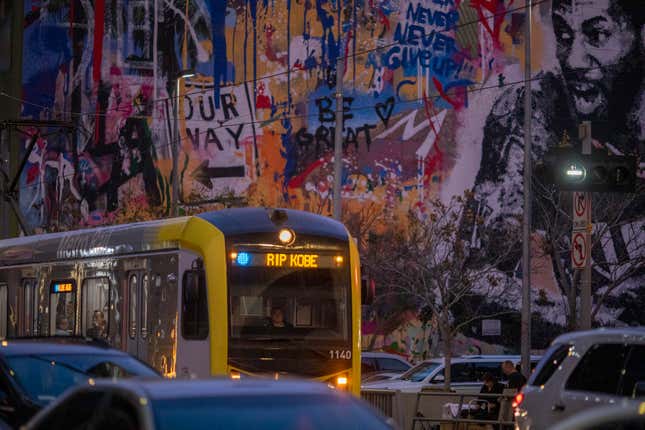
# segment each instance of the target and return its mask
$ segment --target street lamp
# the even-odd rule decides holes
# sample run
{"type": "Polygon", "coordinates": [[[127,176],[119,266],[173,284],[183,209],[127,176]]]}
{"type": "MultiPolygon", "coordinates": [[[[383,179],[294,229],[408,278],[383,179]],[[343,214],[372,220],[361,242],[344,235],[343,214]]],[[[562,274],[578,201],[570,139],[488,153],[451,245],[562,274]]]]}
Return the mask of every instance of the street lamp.
{"type": "Polygon", "coordinates": [[[179,123],[180,83],[182,79],[184,79],[195,76],[195,72],[191,69],[181,70],[174,78],[175,83],[174,124],[174,129],[172,145],[172,170],[171,174],[172,184],[172,192],[171,211],[173,216],[178,216],[179,186],[178,168],[179,148],[179,142],[180,138],[179,129],[179,123]]]}

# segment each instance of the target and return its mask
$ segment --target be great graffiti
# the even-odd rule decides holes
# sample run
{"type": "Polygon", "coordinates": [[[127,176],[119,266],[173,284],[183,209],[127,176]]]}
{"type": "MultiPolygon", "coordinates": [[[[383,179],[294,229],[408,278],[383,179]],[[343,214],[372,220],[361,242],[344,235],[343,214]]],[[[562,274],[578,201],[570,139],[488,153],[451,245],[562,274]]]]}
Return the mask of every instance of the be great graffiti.
{"type": "MultiPolygon", "coordinates": [[[[330,97],[323,97],[315,100],[315,103],[318,110],[318,120],[320,124],[313,132],[304,127],[300,128],[295,135],[295,142],[307,152],[314,150],[316,158],[324,152],[333,149],[335,136],[335,127],[326,124],[335,124],[335,103],[330,97]]],[[[376,125],[364,123],[362,125],[353,127],[347,124],[354,119],[354,115],[351,111],[354,97],[343,97],[343,116],[344,124],[343,147],[346,148],[351,145],[358,149],[360,139],[365,143],[368,151],[373,139],[372,130],[376,129],[376,125]]],[[[377,114],[382,120],[387,121],[392,113],[394,102],[394,98],[388,99],[388,109],[377,109],[377,114]]],[[[379,107],[386,105],[379,103],[379,107]]]]}

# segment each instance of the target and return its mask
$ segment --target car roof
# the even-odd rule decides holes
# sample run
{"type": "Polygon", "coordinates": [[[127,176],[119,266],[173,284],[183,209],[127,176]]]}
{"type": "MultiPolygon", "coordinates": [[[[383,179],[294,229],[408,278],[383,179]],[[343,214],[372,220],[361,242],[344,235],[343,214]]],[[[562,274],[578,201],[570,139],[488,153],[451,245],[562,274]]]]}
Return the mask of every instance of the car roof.
{"type": "Polygon", "coordinates": [[[7,356],[27,355],[36,354],[89,354],[112,355],[128,355],[120,350],[110,348],[105,342],[82,338],[64,337],[59,337],[25,338],[9,339],[5,339],[0,342],[0,355],[7,356]]]}
{"type": "Polygon", "coordinates": [[[645,343],[645,327],[628,327],[626,328],[601,328],[593,330],[580,331],[563,334],[556,338],[553,342],[554,344],[565,343],[573,343],[581,340],[596,341],[605,341],[609,342],[614,341],[628,341],[641,343],[645,343]]]}
{"type": "Polygon", "coordinates": [[[249,379],[233,380],[229,378],[213,378],[201,380],[160,380],[132,379],[115,381],[105,380],[97,380],[95,384],[96,388],[104,387],[108,388],[123,389],[145,396],[152,400],[163,400],[201,397],[267,395],[288,395],[292,396],[315,395],[338,395],[338,392],[321,383],[307,381],[293,380],[249,379]]]}
{"type": "MultiPolygon", "coordinates": [[[[521,355],[473,355],[471,356],[467,355],[464,356],[457,356],[451,358],[451,364],[460,363],[477,362],[494,361],[498,361],[500,362],[508,360],[513,361],[521,361],[521,355]]],[[[427,363],[443,364],[445,360],[444,356],[443,357],[436,358],[425,360],[418,364],[427,363]]],[[[538,355],[531,355],[531,361],[537,361],[542,357],[538,355]]]]}
{"type": "Polygon", "coordinates": [[[390,353],[375,351],[363,351],[365,352],[361,352],[361,357],[370,358],[390,358],[395,359],[406,362],[408,361],[403,357],[399,355],[390,353]]]}

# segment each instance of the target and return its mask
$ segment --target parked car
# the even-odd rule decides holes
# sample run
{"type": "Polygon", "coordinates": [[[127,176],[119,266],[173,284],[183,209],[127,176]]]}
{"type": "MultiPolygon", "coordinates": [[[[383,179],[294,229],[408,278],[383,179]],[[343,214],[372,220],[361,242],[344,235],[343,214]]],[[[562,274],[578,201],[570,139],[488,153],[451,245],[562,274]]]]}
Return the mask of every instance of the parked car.
{"type": "Polygon", "coordinates": [[[372,380],[380,375],[384,375],[384,377],[378,379],[388,379],[393,376],[398,376],[411,368],[412,364],[399,355],[382,352],[368,351],[363,351],[361,354],[361,377],[364,382],[369,378],[372,380]]]}
{"type": "Polygon", "coordinates": [[[180,430],[245,429],[260,428],[269,430],[278,429],[364,429],[383,430],[392,428],[390,424],[368,405],[347,393],[332,389],[320,383],[281,380],[259,379],[234,380],[228,379],[145,381],[96,381],[94,385],[85,385],[74,388],[36,415],[26,428],[33,430],[57,430],[82,428],[132,430],[180,430]]]}
{"type": "Polygon", "coordinates": [[[398,371],[397,373],[389,372],[377,372],[361,378],[362,379],[361,385],[369,383],[394,379],[402,375],[398,371]]]}
{"type": "MultiPolygon", "coordinates": [[[[451,358],[451,388],[460,393],[478,393],[483,383],[482,378],[485,372],[491,373],[504,383],[505,377],[501,370],[501,364],[508,359],[514,363],[519,363],[521,356],[511,355],[471,355],[451,358]]],[[[444,382],[444,358],[425,360],[398,377],[383,381],[371,382],[362,384],[362,388],[371,389],[399,390],[409,392],[416,392],[427,386],[442,386],[444,382]]],[[[531,359],[532,365],[536,364],[540,357],[534,355],[531,359]]]]}
{"type": "Polygon", "coordinates": [[[1,340],[0,345],[0,421],[16,428],[24,423],[40,409],[49,403],[70,387],[103,377],[120,378],[139,376],[162,378],[155,370],[127,354],[109,347],[103,343],[86,339],[65,337],[57,338],[49,337],[10,340],[1,340]]]}
{"type": "Polygon", "coordinates": [[[581,411],[617,402],[625,398],[637,398],[645,396],[645,326],[640,328],[602,329],[570,333],[556,338],[524,388],[516,400],[517,405],[515,416],[518,428],[522,430],[549,429],[559,422],[581,411]]]}

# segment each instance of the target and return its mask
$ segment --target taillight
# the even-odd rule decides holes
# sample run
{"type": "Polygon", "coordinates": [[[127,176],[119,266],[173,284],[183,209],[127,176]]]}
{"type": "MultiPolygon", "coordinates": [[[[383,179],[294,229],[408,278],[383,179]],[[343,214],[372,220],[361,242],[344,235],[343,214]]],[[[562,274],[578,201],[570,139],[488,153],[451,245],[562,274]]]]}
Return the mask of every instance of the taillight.
{"type": "Polygon", "coordinates": [[[524,394],[521,392],[519,392],[514,398],[512,403],[512,407],[515,408],[519,407],[523,401],[524,399],[524,394]]]}

